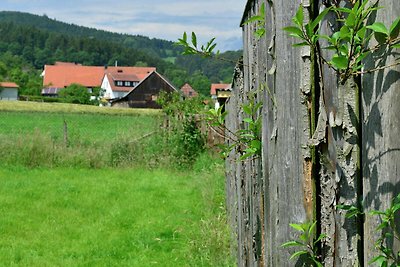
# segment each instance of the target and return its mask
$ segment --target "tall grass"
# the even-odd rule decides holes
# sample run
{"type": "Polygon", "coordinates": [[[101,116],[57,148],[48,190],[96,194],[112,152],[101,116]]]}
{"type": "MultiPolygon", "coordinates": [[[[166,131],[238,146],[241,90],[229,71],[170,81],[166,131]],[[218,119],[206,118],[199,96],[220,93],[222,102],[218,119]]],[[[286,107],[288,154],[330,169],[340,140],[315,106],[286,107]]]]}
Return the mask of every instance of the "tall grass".
{"type": "Polygon", "coordinates": [[[187,158],[182,148],[176,147],[183,141],[192,146],[191,136],[170,135],[159,130],[160,116],[145,114],[116,115],[91,113],[0,111],[0,263],[6,266],[228,266],[234,265],[229,248],[229,231],[226,223],[223,170],[223,164],[205,152],[190,159],[191,165],[179,158],[181,153],[187,158]],[[65,132],[64,120],[68,126],[65,132]]]}
{"type": "Polygon", "coordinates": [[[167,169],[149,170],[141,168],[119,170],[107,168],[98,170],[70,168],[42,169],[29,169],[21,167],[0,169],[0,204],[1,208],[0,225],[0,263],[5,266],[232,266],[233,262],[227,251],[227,230],[222,222],[225,213],[216,213],[213,206],[224,199],[218,190],[210,190],[206,187],[220,179],[220,170],[214,165],[205,170],[186,172],[167,169]],[[210,204],[206,199],[211,199],[214,204],[210,204]]]}
{"type": "Polygon", "coordinates": [[[135,109],[103,107],[76,104],[58,103],[46,103],[15,101],[0,101],[0,111],[7,112],[13,112],[17,111],[22,112],[35,112],[58,113],[67,113],[90,114],[120,115],[159,115],[161,114],[160,110],[150,109],[135,109]]]}
{"type": "Polygon", "coordinates": [[[159,151],[153,153],[159,153],[158,157],[151,153],[152,147],[160,148],[160,137],[156,137],[156,133],[160,134],[159,126],[160,120],[159,116],[147,115],[121,116],[90,114],[62,113],[49,113],[39,112],[35,113],[19,112],[0,112],[0,165],[20,165],[30,167],[70,167],[68,166],[99,168],[113,166],[134,166],[146,164],[149,160],[149,165],[153,164],[151,159],[160,157],[159,151]]]}

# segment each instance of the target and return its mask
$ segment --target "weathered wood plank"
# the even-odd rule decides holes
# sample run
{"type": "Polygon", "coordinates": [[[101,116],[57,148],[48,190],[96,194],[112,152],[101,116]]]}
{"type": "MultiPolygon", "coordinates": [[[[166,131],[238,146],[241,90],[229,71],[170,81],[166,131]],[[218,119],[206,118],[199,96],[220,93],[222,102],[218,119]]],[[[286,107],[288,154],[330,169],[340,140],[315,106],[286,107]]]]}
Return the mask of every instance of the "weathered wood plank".
{"type": "MultiPolygon", "coordinates": [[[[364,178],[363,193],[364,191],[364,207],[366,212],[373,210],[383,210],[389,207],[392,198],[400,192],[400,92],[400,66],[397,67],[363,75],[362,82],[362,103],[363,107],[362,126],[362,133],[363,137],[362,146],[362,170],[364,178]]],[[[380,236],[380,231],[375,230],[380,222],[379,218],[375,216],[366,215],[364,230],[364,265],[368,266],[368,261],[378,254],[374,247],[374,243],[380,236]]],[[[385,7],[377,12],[376,21],[384,22],[386,25],[390,25],[400,14],[400,1],[384,0],[380,0],[379,5],[385,7]]],[[[393,63],[396,59],[399,60],[399,55],[392,55],[385,56],[382,63],[387,65],[393,63]]],[[[380,63],[369,58],[366,62],[366,69],[370,69],[376,66],[380,63]]],[[[375,55],[380,55],[383,51],[376,51],[375,55]]],[[[398,251],[400,247],[398,243],[395,247],[398,251]]]]}
{"type": "MultiPolygon", "coordinates": [[[[361,245],[360,241],[359,222],[355,218],[351,219],[345,218],[346,211],[336,209],[338,204],[352,205],[359,202],[361,186],[359,168],[360,161],[359,156],[360,151],[359,144],[359,107],[358,103],[359,89],[356,82],[352,77],[343,84],[338,78],[337,73],[326,65],[323,65],[322,87],[320,91],[320,99],[323,103],[319,108],[319,112],[325,112],[327,120],[326,142],[319,146],[320,156],[320,214],[321,232],[326,234],[327,238],[322,242],[322,250],[325,266],[358,266],[359,262],[358,252],[361,245]]],[[[333,30],[338,31],[342,25],[337,20],[336,13],[330,12],[321,25],[320,30],[322,34],[331,35],[333,30]]],[[[333,54],[328,50],[322,50],[322,56],[329,61],[333,54]]],[[[319,1],[319,9],[323,10],[326,6],[324,1],[319,1]]],[[[327,46],[322,41],[321,47],[327,46]]],[[[343,6],[349,2],[342,1],[343,6]]]]}

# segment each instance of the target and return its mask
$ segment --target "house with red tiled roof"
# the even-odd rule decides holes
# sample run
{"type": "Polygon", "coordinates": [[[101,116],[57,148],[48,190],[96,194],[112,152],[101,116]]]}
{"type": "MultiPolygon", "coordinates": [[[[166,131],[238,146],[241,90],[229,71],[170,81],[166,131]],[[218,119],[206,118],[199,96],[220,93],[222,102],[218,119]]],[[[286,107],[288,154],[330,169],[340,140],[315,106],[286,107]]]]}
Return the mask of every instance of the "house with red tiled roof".
{"type": "Polygon", "coordinates": [[[215,102],[215,108],[218,108],[226,102],[229,97],[230,97],[232,88],[231,84],[217,83],[212,83],[211,86],[210,93],[212,98],[215,102]]]}
{"type": "Polygon", "coordinates": [[[123,97],[132,90],[144,79],[151,73],[157,69],[153,67],[107,67],[101,83],[101,87],[103,90],[103,98],[107,100],[122,98],[123,97]]]}
{"type": "Polygon", "coordinates": [[[6,100],[13,101],[18,100],[18,91],[19,87],[16,83],[10,82],[0,82],[0,100],[6,100]]]}
{"type": "Polygon", "coordinates": [[[45,65],[44,70],[42,74],[43,78],[43,84],[42,95],[49,96],[57,96],[60,90],[69,86],[72,84],[79,84],[87,88],[91,93],[94,87],[102,87],[105,99],[111,99],[123,97],[151,72],[157,69],[153,67],[124,67],[115,66],[109,67],[105,66],[85,66],[78,64],[67,62],[56,62],[56,65],[45,65]]]}
{"type": "Polygon", "coordinates": [[[102,78],[104,77],[105,68],[97,66],[83,66],[79,64],[69,63],[63,62],[55,65],[45,65],[44,70],[42,73],[43,79],[43,84],[42,95],[49,96],[57,96],[60,90],[69,86],[72,84],[79,84],[87,88],[91,92],[92,89],[96,87],[100,87],[102,78]]]}
{"type": "Polygon", "coordinates": [[[197,97],[198,95],[197,91],[196,91],[192,88],[190,84],[187,83],[180,88],[182,89],[180,89],[182,93],[185,98],[190,98],[197,97]]]}

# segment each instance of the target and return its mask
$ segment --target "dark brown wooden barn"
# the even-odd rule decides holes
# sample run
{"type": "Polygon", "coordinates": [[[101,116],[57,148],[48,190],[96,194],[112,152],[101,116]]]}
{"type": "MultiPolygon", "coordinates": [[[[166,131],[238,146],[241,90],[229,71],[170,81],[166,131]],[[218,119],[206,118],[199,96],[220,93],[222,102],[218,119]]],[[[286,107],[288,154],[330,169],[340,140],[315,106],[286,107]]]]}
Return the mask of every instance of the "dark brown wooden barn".
{"type": "Polygon", "coordinates": [[[158,96],[161,91],[172,92],[178,91],[174,86],[161,75],[157,72],[153,71],[145,78],[133,89],[125,96],[119,99],[114,100],[110,103],[114,107],[140,108],[161,108],[161,106],[156,103],[158,96]]]}

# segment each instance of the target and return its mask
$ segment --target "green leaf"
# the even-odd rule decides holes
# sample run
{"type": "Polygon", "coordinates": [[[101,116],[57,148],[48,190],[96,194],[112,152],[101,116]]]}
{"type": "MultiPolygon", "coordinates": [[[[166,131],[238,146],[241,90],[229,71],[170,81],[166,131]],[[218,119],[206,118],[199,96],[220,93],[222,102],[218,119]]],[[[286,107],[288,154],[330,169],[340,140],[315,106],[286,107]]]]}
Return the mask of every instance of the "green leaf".
{"type": "Polygon", "coordinates": [[[373,210],[374,211],[370,211],[369,214],[372,215],[385,215],[386,213],[381,211],[373,210]]]}
{"type": "Polygon", "coordinates": [[[354,13],[349,13],[349,14],[345,21],[345,25],[349,26],[350,27],[354,27],[356,22],[356,17],[354,13]]]}
{"type": "Polygon", "coordinates": [[[290,241],[288,242],[287,242],[281,245],[281,247],[285,248],[287,247],[300,246],[304,246],[306,245],[302,243],[297,241],[290,241]]]}
{"type": "Polygon", "coordinates": [[[244,112],[249,115],[252,115],[252,110],[250,106],[248,105],[243,105],[242,107],[244,112]]]}
{"type": "Polygon", "coordinates": [[[390,30],[389,34],[391,39],[394,39],[398,37],[400,32],[400,18],[397,18],[392,24],[390,28],[390,30]]]}
{"type": "Polygon", "coordinates": [[[300,224],[289,224],[292,228],[299,231],[304,232],[304,227],[300,224]]]}
{"type": "Polygon", "coordinates": [[[187,34],[185,31],[183,34],[183,38],[182,38],[185,43],[187,43],[187,34]]]}
{"type": "Polygon", "coordinates": [[[342,26],[339,32],[339,34],[338,38],[342,40],[350,40],[351,34],[351,32],[348,26],[347,25],[343,25],[345,26],[342,26]]]}
{"type": "Polygon", "coordinates": [[[193,31],[192,34],[192,43],[195,48],[197,48],[197,38],[195,33],[193,31]]]}
{"type": "Polygon", "coordinates": [[[240,157],[240,161],[241,159],[242,161],[254,155],[254,153],[246,153],[240,157]]]}
{"type": "Polygon", "coordinates": [[[252,140],[251,143],[251,147],[255,149],[257,150],[255,151],[261,151],[261,142],[258,140],[252,140]]]}
{"type": "Polygon", "coordinates": [[[212,45],[207,51],[207,52],[211,54],[215,48],[217,44],[216,43],[212,45]]]}
{"type": "Polygon", "coordinates": [[[265,17],[265,5],[264,1],[261,5],[260,10],[260,14],[263,18],[264,21],[265,17]]]}
{"type": "Polygon", "coordinates": [[[259,14],[251,17],[242,24],[249,24],[253,22],[264,22],[265,20],[265,3],[262,3],[261,8],[260,6],[259,14]]]}
{"type": "Polygon", "coordinates": [[[394,205],[393,208],[393,213],[398,212],[396,211],[400,210],[400,203],[398,203],[394,205]]]}
{"type": "Polygon", "coordinates": [[[308,251],[304,250],[299,250],[301,251],[298,251],[292,254],[290,258],[288,259],[292,260],[292,259],[300,256],[304,254],[308,254],[308,251]]]}
{"type": "Polygon", "coordinates": [[[300,27],[302,27],[304,22],[303,6],[301,5],[300,5],[296,14],[294,18],[293,19],[293,20],[295,23],[296,24],[300,27]]]}
{"type": "Polygon", "coordinates": [[[374,32],[374,36],[376,40],[379,44],[382,44],[386,43],[387,39],[388,36],[385,34],[378,32],[374,32]]]}
{"type": "Polygon", "coordinates": [[[244,118],[243,121],[249,123],[253,123],[253,119],[251,118],[244,118]]]}
{"type": "Polygon", "coordinates": [[[261,102],[259,102],[255,105],[254,110],[258,110],[263,106],[263,102],[259,101],[261,102]]]}
{"type": "Polygon", "coordinates": [[[374,258],[370,261],[369,260],[368,264],[377,263],[380,267],[382,264],[386,259],[386,258],[382,255],[380,255],[374,258]]]}
{"type": "Polygon", "coordinates": [[[266,31],[265,28],[259,28],[261,29],[257,29],[255,32],[255,35],[259,38],[260,38],[265,35],[266,31]]]}
{"type": "Polygon", "coordinates": [[[340,70],[342,69],[346,69],[348,65],[348,59],[347,57],[335,55],[332,59],[331,62],[332,65],[336,68],[340,70]]]}
{"type": "Polygon", "coordinates": [[[311,236],[313,233],[313,231],[317,223],[317,221],[314,221],[309,228],[308,231],[309,236],[311,236]]]}
{"type": "Polygon", "coordinates": [[[264,19],[262,16],[256,15],[251,17],[242,24],[249,24],[253,22],[263,21],[264,19]]]}
{"type": "Polygon", "coordinates": [[[390,225],[386,222],[382,222],[376,229],[378,231],[388,227],[390,225]]]}
{"type": "Polygon", "coordinates": [[[352,11],[352,10],[348,8],[341,7],[339,8],[334,8],[334,11],[342,12],[347,13],[351,13],[352,11]]]}
{"type": "Polygon", "coordinates": [[[312,259],[316,265],[318,267],[323,267],[323,264],[313,257],[313,259],[312,259]]]}
{"type": "Polygon", "coordinates": [[[321,12],[316,18],[316,19],[311,22],[310,25],[310,29],[313,30],[318,26],[320,22],[326,15],[331,9],[332,8],[327,8],[321,12]]]}
{"type": "Polygon", "coordinates": [[[365,37],[366,31],[366,27],[362,27],[357,33],[357,35],[360,39],[364,39],[365,37]]]}
{"type": "Polygon", "coordinates": [[[300,28],[293,26],[288,26],[290,27],[286,27],[282,29],[292,34],[290,35],[296,37],[297,37],[301,39],[305,39],[302,31],[300,28]]]}
{"type": "Polygon", "coordinates": [[[325,234],[320,234],[318,238],[314,243],[318,243],[318,242],[327,237],[327,235],[325,234]]]}
{"type": "Polygon", "coordinates": [[[291,45],[294,47],[308,46],[310,45],[306,42],[300,42],[302,43],[298,43],[291,45]]]}
{"type": "Polygon", "coordinates": [[[373,24],[365,27],[372,30],[376,33],[381,33],[386,35],[387,37],[389,34],[388,29],[386,27],[383,23],[379,22],[376,22],[373,24]]]}

